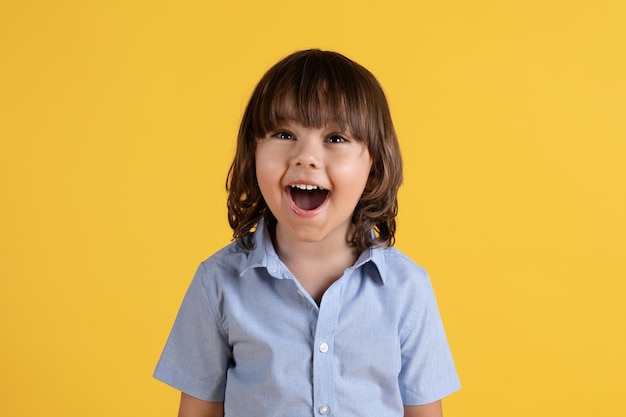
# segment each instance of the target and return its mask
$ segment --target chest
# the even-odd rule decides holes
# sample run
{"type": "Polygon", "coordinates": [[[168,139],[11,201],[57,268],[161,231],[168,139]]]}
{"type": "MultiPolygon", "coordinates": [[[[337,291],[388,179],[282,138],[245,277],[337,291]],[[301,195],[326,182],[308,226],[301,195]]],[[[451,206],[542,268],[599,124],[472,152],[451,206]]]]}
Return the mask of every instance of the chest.
{"type": "Polygon", "coordinates": [[[246,292],[247,296],[234,295],[225,301],[223,313],[227,322],[229,343],[232,347],[234,357],[241,362],[246,358],[287,368],[300,368],[300,364],[312,363],[317,355],[332,357],[334,363],[344,371],[380,367],[392,372],[400,367],[400,338],[406,319],[393,294],[377,280],[370,277],[344,277],[325,288],[319,306],[308,297],[306,288],[297,281],[289,279],[262,279],[266,285],[259,286],[258,291],[246,292]]]}
{"type": "Polygon", "coordinates": [[[250,413],[240,415],[251,415],[270,399],[273,415],[302,415],[302,409],[333,409],[340,415],[368,415],[364,410],[374,410],[385,404],[394,410],[392,415],[401,415],[401,403],[398,379],[402,366],[402,353],[401,338],[406,323],[401,302],[397,303],[397,294],[382,284],[379,278],[370,276],[344,276],[326,289],[319,307],[306,293],[302,285],[294,279],[278,279],[260,274],[246,282],[247,291],[229,291],[223,299],[221,310],[227,329],[228,342],[232,350],[233,363],[228,371],[226,401],[244,396],[250,400],[250,413]],[[358,411],[350,412],[350,407],[359,407],[358,411]],[[280,403],[281,413],[274,408],[280,403]]]}

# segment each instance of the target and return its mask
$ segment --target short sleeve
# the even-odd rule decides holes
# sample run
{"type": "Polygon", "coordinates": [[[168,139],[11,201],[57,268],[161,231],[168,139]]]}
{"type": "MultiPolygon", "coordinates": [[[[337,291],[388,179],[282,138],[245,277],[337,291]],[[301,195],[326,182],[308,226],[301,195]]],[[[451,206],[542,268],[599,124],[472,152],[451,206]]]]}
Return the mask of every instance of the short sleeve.
{"type": "Polygon", "coordinates": [[[419,289],[414,303],[413,318],[409,322],[401,340],[402,358],[402,366],[399,378],[399,384],[404,405],[410,406],[427,404],[438,400],[460,389],[460,384],[445,333],[432,287],[427,275],[423,278],[420,282],[419,289]]]}
{"type": "Polygon", "coordinates": [[[198,269],[187,291],[168,339],[154,373],[155,378],[191,396],[207,401],[223,401],[224,397],[227,371],[232,358],[232,353],[227,340],[225,328],[211,301],[212,294],[207,291],[207,284],[215,280],[208,272],[204,263],[198,269]]]}

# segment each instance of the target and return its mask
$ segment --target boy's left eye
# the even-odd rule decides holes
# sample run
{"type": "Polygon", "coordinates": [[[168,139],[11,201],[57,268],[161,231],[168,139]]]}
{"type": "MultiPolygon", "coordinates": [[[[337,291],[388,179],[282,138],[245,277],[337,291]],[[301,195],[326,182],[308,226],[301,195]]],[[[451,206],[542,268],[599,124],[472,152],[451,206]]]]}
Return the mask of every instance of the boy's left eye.
{"type": "Polygon", "coordinates": [[[332,135],[327,138],[327,142],[332,143],[340,143],[347,142],[347,139],[344,137],[340,135],[332,135]]]}

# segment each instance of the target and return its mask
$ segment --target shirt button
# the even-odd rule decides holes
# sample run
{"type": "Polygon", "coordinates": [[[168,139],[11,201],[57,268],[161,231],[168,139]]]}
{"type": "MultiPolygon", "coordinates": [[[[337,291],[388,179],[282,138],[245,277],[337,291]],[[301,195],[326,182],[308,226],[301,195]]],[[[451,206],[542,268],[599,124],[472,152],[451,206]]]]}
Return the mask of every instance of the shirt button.
{"type": "Polygon", "coordinates": [[[318,408],[320,409],[318,410],[321,415],[325,415],[328,414],[330,410],[328,406],[326,405],[324,405],[318,408]]]}
{"type": "Polygon", "coordinates": [[[327,343],[321,343],[319,347],[319,351],[322,353],[326,353],[328,351],[329,347],[327,343]]]}

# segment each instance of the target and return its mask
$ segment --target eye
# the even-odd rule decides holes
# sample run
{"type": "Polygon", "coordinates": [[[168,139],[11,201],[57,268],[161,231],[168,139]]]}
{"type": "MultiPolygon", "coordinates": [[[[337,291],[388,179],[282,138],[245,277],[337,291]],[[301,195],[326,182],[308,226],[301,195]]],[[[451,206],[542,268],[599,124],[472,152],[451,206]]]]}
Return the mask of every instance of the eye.
{"type": "Polygon", "coordinates": [[[278,131],[274,133],[270,136],[280,139],[288,140],[292,140],[296,137],[293,134],[287,131],[278,131]]]}
{"type": "Polygon", "coordinates": [[[333,134],[328,137],[327,140],[328,143],[343,143],[348,141],[345,137],[337,134],[333,134]]]}

